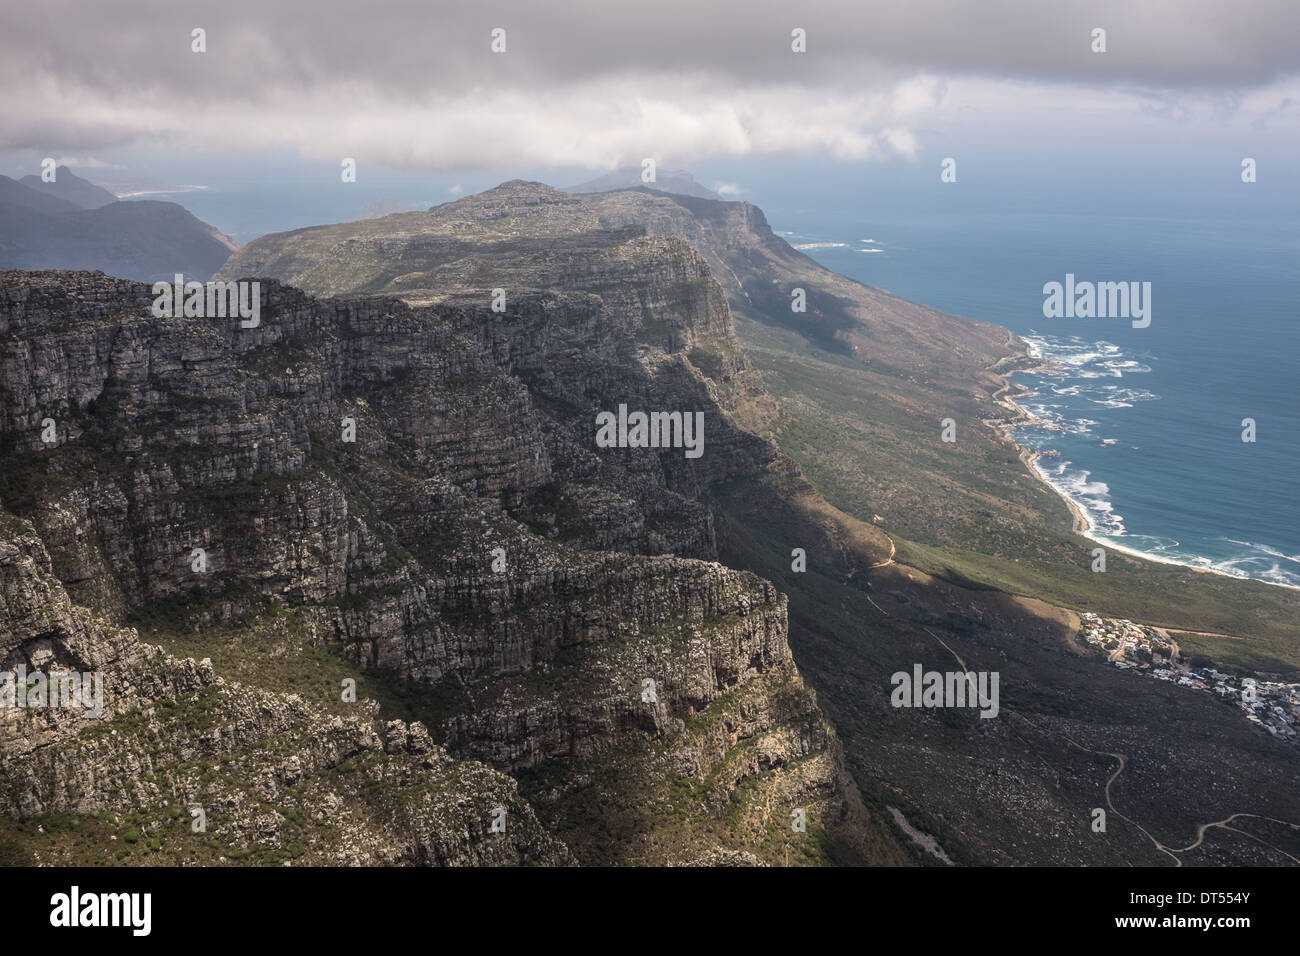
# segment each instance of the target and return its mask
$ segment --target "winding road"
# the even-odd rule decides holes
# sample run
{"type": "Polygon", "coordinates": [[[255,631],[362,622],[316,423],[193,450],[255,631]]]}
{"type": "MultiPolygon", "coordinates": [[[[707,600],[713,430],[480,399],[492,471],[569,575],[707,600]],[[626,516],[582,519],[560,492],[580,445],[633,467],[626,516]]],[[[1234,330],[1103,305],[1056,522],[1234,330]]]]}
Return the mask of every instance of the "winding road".
{"type": "Polygon", "coordinates": [[[1091,754],[1115,758],[1119,765],[1107,780],[1105,787],[1105,797],[1107,805],[1111,812],[1137,829],[1152,842],[1156,849],[1171,857],[1179,868],[1184,864],[1179,854],[1188,852],[1199,847],[1204,839],[1205,832],[1210,828],[1219,827],[1247,837],[1286,857],[1293,862],[1300,864],[1300,859],[1249,832],[1227,825],[1239,817],[1252,817],[1300,830],[1300,824],[1293,823],[1257,814],[1242,812],[1233,814],[1222,820],[1197,825],[1195,841],[1184,848],[1173,848],[1164,844],[1134,820],[1121,813],[1114,805],[1111,794],[1111,787],[1126,768],[1127,759],[1123,754],[1097,751],[1084,747],[1065,734],[1061,734],[1062,738],[1077,748],[1091,754]]]}

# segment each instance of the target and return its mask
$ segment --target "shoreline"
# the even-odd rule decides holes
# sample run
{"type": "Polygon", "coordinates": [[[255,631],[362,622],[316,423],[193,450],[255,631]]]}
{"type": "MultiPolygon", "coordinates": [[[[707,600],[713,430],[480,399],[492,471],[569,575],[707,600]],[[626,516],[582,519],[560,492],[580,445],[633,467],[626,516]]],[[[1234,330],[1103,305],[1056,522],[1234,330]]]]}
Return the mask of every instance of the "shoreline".
{"type": "MultiPolygon", "coordinates": [[[[1010,414],[1007,419],[985,420],[987,424],[1018,449],[1019,457],[1031,476],[1065,502],[1072,516],[1072,532],[1103,547],[1146,561],[1185,568],[1196,573],[1211,574],[1233,580],[1256,583],[1293,590],[1300,590],[1300,586],[1278,583],[1247,576],[1233,574],[1147,553],[1102,539],[1093,534],[1094,526],[1083,507],[1066,493],[1049,481],[1035,465],[1043,452],[1019,444],[1014,437],[1014,429],[1043,423],[1017,403],[1009,393],[1021,393],[1028,390],[1023,385],[1011,381],[1009,376],[1018,372],[1031,373],[1036,369],[1044,367],[1043,363],[1007,373],[996,371],[1001,361],[991,371],[1003,385],[992,394],[993,401],[1010,414]]],[[[1009,333],[1008,348],[1016,339],[1013,333],[1009,333]]],[[[1028,358],[1037,358],[1026,352],[1020,354],[1028,358]]],[[[1015,353],[1007,358],[1016,358],[1015,353]]]]}
{"type": "Polygon", "coordinates": [[[1046,479],[1036,466],[1038,459],[1042,457],[1042,452],[1017,444],[1020,458],[1027,468],[1040,483],[1049,488],[1067,504],[1073,518],[1072,525],[1073,533],[1096,540],[1088,536],[1094,527],[1083,508],[1073,499],[1059,489],[1046,479]]]}

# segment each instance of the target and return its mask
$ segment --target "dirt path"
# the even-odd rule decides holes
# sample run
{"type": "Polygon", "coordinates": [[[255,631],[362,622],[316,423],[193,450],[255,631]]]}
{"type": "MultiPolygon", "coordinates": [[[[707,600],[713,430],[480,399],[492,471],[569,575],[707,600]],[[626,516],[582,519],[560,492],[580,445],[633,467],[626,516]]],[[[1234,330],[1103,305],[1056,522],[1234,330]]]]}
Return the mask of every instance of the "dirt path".
{"type": "Polygon", "coordinates": [[[1239,641],[1247,640],[1247,638],[1227,634],[1212,632],[1204,632],[1189,630],[1185,628],[1173,627],[1167,625],[1147,624],[1152,627],[1161,632],[1166,632],[1225,639],[1239,641]]]}
{"type": "Polygon", "coordinates": [[[1260,815],[1248,813],[1236,813],[1223,820],[1199,825],[1195,842],[1184,848],[1172,852],[1178,853],[1185,852],[1199,847],[1203,840],[1205,832],[1210,828],[1219,827],[1248,837],[1280,853],[1299,865],[1300,860],[1288,853],[1245,831],[1227,825],[1239,817],[1251,817],[1288,826],[1297,827],[1293,824],[1260,815]]]}
{"type": "MultiPolygon", "coordinates": [[[[869,565],[869,569],[874,569],[889,566],[895,564],[896,547],[893,538],[887,532],[882,531],[889,541],[890,547],[890,551],[888,556],[884,561],[869,565]]],[[[889,617],[891,615],[877,604],[870,595],[866,595],[866,598],[871,605],[884,616],[889,617]]]]}
{"type": "Polygon", "coordinates": [[[893,564],[896,553],[896,547],[894,541],[890,535],[882,530],[882,533],[885,533],[890,543],[890,553],[886,560],[870,565],[869,569],[878,568],[888,566],[893,564]]]}
{"type": "Polygon", "coordinates": [[[1197,825],[1195,841],[1186,847],[1175,849],[1164,844],[1134,820],[1121,813],[1114,805],[1110,788],[1126,768],[1127,760],[1124,754],[1097,751],[1084,747],[1066,735],[1060,734],[1068,743],[1087,753],[1110,757],[1118,760],[1118,766],[1108,779],[1104,790],[1106,803],[1111,812],[1134,827],[1151,841],[1155,848],[1171,857],[1179,868],[1184,864],[1179,854],[1199,848],[1206,832],[1209,828],[1220,827],[1247,837],[1300,864],[1300,860],[1285,851],[1250,833],[1227,825],[1239,817],[1250,817],[1268,821],[1300,830],[1300,825],[1256,814],[1243,812],[1234,814],[1222,820],[1197,825]]]}
{"type": "Polygon", "coordinates": [[[966,665],[960,656],[954,651],[939,637],[926,627],[922,626],[922,629],[942,646],[957,662],[963,673],[968,672],[966,665]]]}

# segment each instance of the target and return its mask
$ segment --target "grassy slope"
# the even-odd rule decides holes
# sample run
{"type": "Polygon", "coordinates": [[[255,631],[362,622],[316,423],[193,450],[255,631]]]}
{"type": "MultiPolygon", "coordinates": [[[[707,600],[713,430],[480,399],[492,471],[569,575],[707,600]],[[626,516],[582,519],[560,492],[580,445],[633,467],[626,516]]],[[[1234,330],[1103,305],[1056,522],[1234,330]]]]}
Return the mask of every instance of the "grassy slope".
{"type": "MultiPolygon", "coordinates": [[[[900,809],[913,826],[935,838],[957,864],[1044,865],[1168,865],[1172,863],[1130,819],[1174,848],[1192,844],[1197,825],[1246,811],[1286,821],[1300,820],[1300,757],[1292,746],[1272,739],[1214,697],[1114,669],[1072,637],[1078,622],[1043,605],[990,590],[974,591],[899,564],[879,565],[877,549],[861,536],[838,536],[842,549],[825,547],[826,512],[771,479],[742,479],[714,489],[721,560],[770,578],[789,597],[790,641],[798,664],[843,740],[848,764],[873,818],[900,809]],[[891,674],[913,668],[948,670],[959,662],[962,669],[1001,673],[1001,713],[992,721],[958,708],[921,711],[890,706],[891,674]],[[1125,753],[1128,766],[1110,792],[1120,813],[1102,837],[1089,830],[1092,808],[1106,805],[1106,783],[1117,767],[1110,753],[1125,753]],[[793,547],[807,548],[807,571],[794,574],[789,556],[793,547]],[[1200,786],[1207,768],[1216,768],[1214,781],[1200,786]]],[[[1299,827],[1282,827],[1263,844],[1234,834],[1181,856],[1183,863],[1283,864],[1300,852],[1299,827]]],[[[1245,821],[1253,834],[1260,821],[1245,821]]]]}
{"type": "Polygon", "coordinates": [[[979,422],[991,413],[989,403],[900,380],[812,347],[789,333],[743,320],[737,324],[747,351],[782,407],[777,440],[828,502],[867,522],[876,515],[897,544],[899,561],[951,582],[1040,598],[1065,607],[1231,637],[1180,636],[1185,651],[1254,670],[1300,672],[1300,594],[1294,591],[1108,553],[1106,573],[1091,572],[1093,542],[1073,533],[1068,506],[1033,476],[1018,457],[1017,449],[979,422]],[[957,442],[941,443],[939,421],[950,416],[957,422],[957,442]]]}

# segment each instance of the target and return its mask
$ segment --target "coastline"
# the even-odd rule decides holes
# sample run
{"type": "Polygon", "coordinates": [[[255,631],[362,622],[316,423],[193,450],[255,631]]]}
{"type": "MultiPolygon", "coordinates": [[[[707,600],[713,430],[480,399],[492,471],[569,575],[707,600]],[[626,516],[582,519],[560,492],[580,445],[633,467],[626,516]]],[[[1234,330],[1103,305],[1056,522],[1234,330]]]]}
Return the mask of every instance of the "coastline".
{"type": "MultiPolygon", "coordinates": [[[[1066,502],[1072,516],[1072,531],[1076,534],[1095,540],[1088,534],[1095,528],[1084,510],[1077,502],[1048,481],[1035,464],[1042,455],[1040,451],[1017,445],[1020,458],[1030,472],[1042,484],[1050,489],[1066,502]]],[[[1009,439],[1014,443],[1014,438],[1009,439]]]]}
{"type": "MultiPolygon", "coordinates": [[[[1009,376],[1018,372],[1032,372],[1043,365],[1032,366],[1006,373],[997,370],[1004,361],[1020,358],[1036,358],[1027,351],[1013,352],[989,369],[1002,384],[991,396],[995,403],[1009,414],[1006,418],[986,420],[987,424],[1018,449],[1018,454],[1030,475],[1065,502],[1072,516],[1072,532],[1106,548],[1142,560],[1185,568],[1196,573],[1215,575],[1233,580],[1252,582],[1299,591],[1300,586],[1284,584],[1247,576],[1233,574],[1151,554],[1102,539],[1094,534],[1094,526],[1083,507],[1066,493],[1049,481],[1036,465],[1043,452],[1021,445],[1014,439],[1015,428],[1045,424],[1013,400],[1013,396],[1028,391],[1023,385],[1011,381],[1009,376]]],[[[1008,333],[1008,349],[1020,340],[1013,333],[1008,333]]]]}

